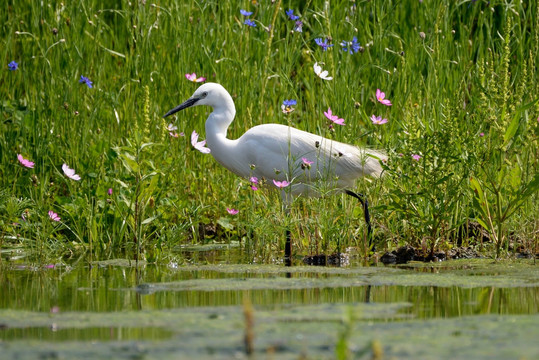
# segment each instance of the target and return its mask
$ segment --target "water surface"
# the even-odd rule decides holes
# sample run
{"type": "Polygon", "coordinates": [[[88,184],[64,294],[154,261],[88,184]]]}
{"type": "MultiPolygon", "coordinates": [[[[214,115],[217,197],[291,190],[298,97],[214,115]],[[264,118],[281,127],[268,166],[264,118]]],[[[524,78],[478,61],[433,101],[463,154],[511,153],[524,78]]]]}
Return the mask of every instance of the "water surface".
{"type": "Polygon", "coordinates": [[[237,265],[217,264],[180,266],[176,264],[161,266],[118,260],[74,266],[59,263],[43,266],[3,263],[0,272],[0,351],[10,357],[25,358],[48,356],[99,358],[127,358],[144,354],[145,358],[171,358],[195,356],[199,358],[243,358],[245,326],[244,303],[252,304],[254,322],[255,351],[261,354],[272,353],[281,358],[297,358],[301,353],[311,358],[335,358],[336,345],[340,340],[358,358],[369,358],[378,346],[385,354],[401,358],[426,358],[434,351],[431,358],[453,358],[455,345],[467,356],[477,358],[504,358],[502,351],[492,351],[491,341],[501,331],[514,341],[509,347],[523,358],[536,358],[539,354],[539,345],[527,338],[539,336],[536,324],[539,319],[539,268],[530,261],[495,263],[489,260],[455,261],[438,264],[412,264],[402,267],[294,267],[289,269],[276,265],[237,265]],[[103,345],[96,351],[95,342],[103,345]]]}

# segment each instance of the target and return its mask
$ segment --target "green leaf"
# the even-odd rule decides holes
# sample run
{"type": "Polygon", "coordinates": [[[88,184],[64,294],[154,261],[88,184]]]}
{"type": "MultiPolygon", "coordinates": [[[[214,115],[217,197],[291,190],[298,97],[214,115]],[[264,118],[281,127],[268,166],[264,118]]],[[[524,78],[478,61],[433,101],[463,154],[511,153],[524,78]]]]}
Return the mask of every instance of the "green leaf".
{"type": "Polygon", "coordinates": [[[131,154],[125,152],[120,154],[119,153],[120,160],[121,159],[124,166],[130,173],[135,174],[140,170],[139,164],[135,161],[135,157],[131,154]]]}
{"type": "Polygon", "coordinates": [[[525,185],[525,189],[523,193],[521,194],[520,198],[525,199],[530,196],[534,193],[538,191],[539,191],[539,173],[536,173],[534,177],[529,183],[525,185]]]}
{"type": "Polygon", "coordinates": [[[120,184],[121,187],[125,188],[129,188],[129,185],[122,181],[118,179],[113,179],[119,184],[120,184]]]}
{"type": "Polygon", "coordinates": [[[511,141],[517,132],[520,121],[520,114],[521,113],[517,112],[508,126],[504,135],[504,140],[503,147],[506,151],[511,141]]]}
{"type": "Polygon", "coordinates": [[[234,225],[229,222],[231,221],[227,218],[222,218],[222,217],[217,220],[217,223],[227,230],[230,231],[231,231],[234,229],[234,225]]]}
{"type": "Polygon", "coordinates": [[[485,197],[480,184],[479,183],[477,179],[473,178],[470,179],[470,184],[472,188],[476,193],[477,197],[478,197],[479,201],[483,202],[485,201],[485,197]]]}
{"type": "Polygon", "coordinates": [[[512,169],[511,170],[510,175],[509,182],[513,191],[517,191],[522,183],[522,179],[521,168],[518,164],[512,169]]]}
{"type": "Polygon", "coordinates": [[[453,176],[453,173],[449,173],[449,174],[443,177],[437,181],[434,185],[435,186],[439,185],[446,181],[453,176]]]}
{"type": "Polygon", "coordinates": [[[483,220],[479,218],[475,218],[476,221],[486,230],[490,232],[491,230],[483,220]]]}
{"type": "Polygon", "coordinates": [[[148,173],[150,174],[144,174],[146,175],[142,176],[141,181],[144,181],[158,174],[158,173],[154,171],[155,172],[148,173]]]}
{"type": "Polygon", "coordinates": [[[517,196],[517,198],[512,201],[507,207],[508,211],[507,212],[506,217],[510,217],[527,199],[529,197],[539,190],[539,173],[537,173],[531,181],[526,184],[523,188],[523,192],[517,196]]]}
{"type": "Polygon", "coordinates": [[[522,106],[515,111],[515,114],[504,135],[503,150],[507,150],[512,140],[517,132],[520,122],[520,114],[534,106],[539,100],[539,98],[522,106]]]}
{"type": "MultiPolygon", "coordinates": [[[[480,184],[478,180],[474,178],[470,178],[470,184],[475,193],[474,200],[474,204],[477,209],[481,214],[484,219],[489,219],[488,203],[480,184]]],[[[485,228],[488,229],[488,227],[485,228]]]]}
{"type": "Polygon", "coordinates": [[[150,143],[145,143],[141,145],[140,150],[142,151],[144,148],[153,146],[154,145],[156,144],[152,142],[150,143]]]}
{"type": "Polygon", "coordinates": [[[158,215],[154,215],[156,216],[153,216],[142,221],[141,224],[141,225],[145,225],[150,223],[157,218],[158,218],[158,215]]]}

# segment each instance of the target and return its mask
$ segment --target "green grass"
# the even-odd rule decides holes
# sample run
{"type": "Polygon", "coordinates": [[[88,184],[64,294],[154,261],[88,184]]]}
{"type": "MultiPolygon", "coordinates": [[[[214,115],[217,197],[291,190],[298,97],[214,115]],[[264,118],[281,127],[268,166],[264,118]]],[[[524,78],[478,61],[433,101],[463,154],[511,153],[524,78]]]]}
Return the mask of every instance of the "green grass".
{"type": "Polygon", "coordinates": [[[226,87],[233,96],[238,114],[228,133],[234,139],[254,125],[271,122],[287,124],[342,141],[385,150],[389,156],[384,177],[379,180],[361,179],[357,189],[367,195],[373,207],[376,240],[379,251],[407,244],[428,249],[448,249],[459,241],[503,257],[518,247],[537,252],[539,102],[538,95],[539,14],[536,2],[506,1],[352,1],[262,2],[183,1],[171,5],[137,1],[121,3],[88,0],[54,5],[33,1],[14,2],[1,14],[0,135],[0,247],[28,249],[35,259],[83,252],[97,258],[125,256],[165,262],[177,245],[221,241],[242,241],[251,260],[270,261],[281,257],[284,226],[292,225],[296,253],[333,252],[351,246],[363,249],[365,230],[359,205],[343,196],[297,200],[290,221],[284,217],[277,193],[250,190],[249,185],[217,164],[212,157],[193,150],[188,137],[194,129],[204,138],[204,122],[210,109],[199,107],[179,113],[174,123],[186,137],[170,138],[161,115],[190,96],[197,86],[183,75],[194,72],[226,87]],[[323,112],[329,107],[348,123],[330,133],[323,112]],[[469,223],[480,223],[493,241],[484,245],[475,233],[462,234],[469,223]],[[342,51],[338,43],[356,36],[364,51],[352,55],[342,51]],[[335,80],[324,82],[312,71],[313,62],[322,62],[335,80]],[[302,17],[303,32],[293,32],[294,24],[284,13],[289,7],[302,17]],[[297,99],[296,111],[286,116],[279,107],[284,99],[297,99]],[[65,162],[83,177],[79,182],[68,179],[60,168],[65,162]],[[388,108],[375,101],[374,92],[380,87],[394,105],[388,108]],[[244,25],[240,7],[254,12],[255,28],[244,25]],[[330,37],[334,46],[323,52],[313,39],[330,37]],[[386,125],[376,126],[368,119],[373,113],[390,119],[386,125]],[[34,169],[23,168],[17,160],[17,153],[36,163],[34,169]],[[51,222],[47,213],[51,209],[60,215],[61,222],[51,222]],[[78,82],[81,74],[93,81],[93,89],[78,82]],[[227,215],[227,206],[241,210],[237,216],[227,215]],[[7,70],[12,59],[20,65],[16,71],[7,70]],[[421,154],[419,162],[412,159],[411,154],[421,154]]]}

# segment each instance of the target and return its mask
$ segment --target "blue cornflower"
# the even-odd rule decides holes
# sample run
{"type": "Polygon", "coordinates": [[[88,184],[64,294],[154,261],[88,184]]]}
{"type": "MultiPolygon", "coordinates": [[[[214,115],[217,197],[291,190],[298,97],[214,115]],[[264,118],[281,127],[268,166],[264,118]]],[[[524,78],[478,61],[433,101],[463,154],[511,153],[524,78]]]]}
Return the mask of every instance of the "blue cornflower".
{"type": "Polygon", "coordinates": [[[297,101],[295,100],[284,100],[282,105],[281,108],[283,113],[288,114],[295,110],[292,106],[297,104],[297,101]]]}
{"type": "Polygon", "coordinates": [[[290,100],[285,100],[283,101],[283,105],[288,106],[290,106],[297,105],[297,101],[292,99],[290,100]]]}
{"type": "Polygon", "coordinates": [[[253,14],[253,12],[245,11],[247,10],[240,9],[240,11],[241,15],[245,16],[249,16],[253,14]]]}
{"type": "Polygon", "coordinates": [[[284,102],[283,100],[283,105],[281,105],[281,110],[282,110],[284,114],[289,114],[296,109],[293,108],[292,105],[296,105],[298,101],[294,100],[285,100],[284,102]]]}
{"type": "Polygon", "coordinates": [[[250,19],[246,19],[244,22],[244,24],[252,27],[256,27],[256,23],[252,20],[250,19]]]}
{"type": "Polygon", "coordinates": [[[288,16],[290,20],[298,20],[300,17],[296,15],[293,14],[294,11],[291,9],[289,9],[289,10],[285,12],[287,16],[288,16]]]}
{"type": "Polygon", "coordinates": [[[83,83],[87,85],[90,88],[94,87],[91,85],[93,84],[91,80],[89,78],[85,77],[82,74],[81,77],[79,81],[79,83],[83,83]]]}
{"type": "Polygon", "coordinates": [[[303,22],[299,20],[295,23],[294,31],[298,32],[302,32],[302,30],[303,22]]]}
{"type": "Polygon", "coordinates": [[[328,48],[333,46],[333,44],[328,44],[327,39],[322,40],[322,38],[315,38],[315,43],[321,47],[322,47],[323,51],[326,51],[328,48]]]}
{"type": "Polygon", "coordinates": [[[8,65],[8,67],[10,71],[14,71],[18,69],[18,63],[14,62],[16,61],[11,61],[8,65]]]}
{"type": "Polygon", "coordinates": [[[342,46],[342,50],[351,54],[357,53],[361,48],[360,44],[358,42],[356,37],[353,37],[353,39],[351,42],[343,41],[339,44],[342,46]]]}

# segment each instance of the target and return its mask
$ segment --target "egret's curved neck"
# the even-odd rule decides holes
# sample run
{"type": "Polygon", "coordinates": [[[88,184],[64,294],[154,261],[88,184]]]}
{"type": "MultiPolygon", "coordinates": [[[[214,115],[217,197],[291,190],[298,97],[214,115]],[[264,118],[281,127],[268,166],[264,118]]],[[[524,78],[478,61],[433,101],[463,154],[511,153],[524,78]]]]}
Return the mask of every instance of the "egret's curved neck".
{"type": "Polygon", "coordinates": [[[235,116],[236,111],[235,108],[234,103],[230,95],[226,92],[213,107],[213,111],[208,118],[205,125],[207,145],[215,156],[227,146],[228,139],[227,138],[227,131],[235,116]]]}

